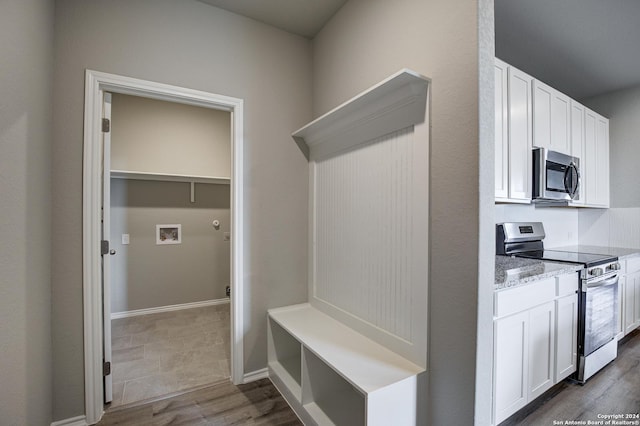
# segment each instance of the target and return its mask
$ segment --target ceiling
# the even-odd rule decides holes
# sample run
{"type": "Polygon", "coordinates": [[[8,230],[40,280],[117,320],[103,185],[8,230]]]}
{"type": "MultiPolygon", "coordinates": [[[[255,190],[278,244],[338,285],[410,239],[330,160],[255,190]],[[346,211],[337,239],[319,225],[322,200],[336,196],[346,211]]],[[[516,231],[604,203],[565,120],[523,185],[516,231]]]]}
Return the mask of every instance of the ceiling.
{"type": "Polygon", "coordinates": [[[496,42],[496,56],[578,100],[640,84],[640,1],[636,0],[495,0],[496,42]]]}
{"type": "Polygon", "coordinates": [[[200,1],[259,21],[307,38],[313,38],[333,15],[345,4],[347,0],[198,0],[200,1]]]}
{"type": "MultiPolygon", "coordinates": [[[[495,0],[496,56],[578,100],[640,84],[640,0],[495,0]]],[[[347,0],[198,0],[203,2],[259,21],[307,38],[313,38],[333,15],[345,4],[347,0]]]]}

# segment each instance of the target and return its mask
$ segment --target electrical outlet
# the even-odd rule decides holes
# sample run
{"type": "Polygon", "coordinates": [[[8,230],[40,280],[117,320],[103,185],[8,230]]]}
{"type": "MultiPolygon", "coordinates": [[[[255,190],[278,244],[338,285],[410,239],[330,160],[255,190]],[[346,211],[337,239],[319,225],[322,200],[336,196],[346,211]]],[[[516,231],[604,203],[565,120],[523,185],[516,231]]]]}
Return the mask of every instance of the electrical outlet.
{"type": "Polygon", "coordinates": [[[122,234],[122,245],[128,245],[130,242],[130,235],[128,234],[122,234]]]}

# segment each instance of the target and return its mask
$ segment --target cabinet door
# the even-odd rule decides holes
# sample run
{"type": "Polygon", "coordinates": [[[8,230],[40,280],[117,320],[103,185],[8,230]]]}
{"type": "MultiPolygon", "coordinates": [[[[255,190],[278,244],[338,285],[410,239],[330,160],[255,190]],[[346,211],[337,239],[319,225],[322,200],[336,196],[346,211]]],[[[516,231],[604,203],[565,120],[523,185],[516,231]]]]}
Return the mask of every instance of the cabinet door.
{"type": "Polygon", "coordinates": [[[571,154],[570,124],[571,120],[571,101],[569,97],[539,81],[534,80],[533,111],[533,146],[542,147],[567,154],[571,154]]]}
{"type": "Polygon", "coordinates": [[[640,325],[640,271],[627,275],[626,281],[625,298],[624,296],[625,304],[625,334],[626,334],[632,331],[640,325]]]}
{"type": "Polygon", "coordinates": [[[496,320],[494,324],[494,391],[495,395],[494,402],[494,424],[498,424],[527,404],[528,392],[529,334],[529,310],[511,316],[496,320]]]}
{"type": "Polygon", "coordinates": [[[634,322],[637,328],[640,324],[640,273],[633,274],[634,282],[634,322]]]}
{"type": "Polygon", "coordinates": [[[508,65],[500,60],[495,59],[495,157],[495,197],[499,199],[505,199],[509,198],[508,185],[509,178],[508,173],[509,156],[508,145],[508,105],[507,90],[508,86],[507,82],[508,78],[507,73],[508,65]]]}
{"type": "Polygon", "coordinates": [[[551,149],[569,155],[571,154],[571,135],[570,131],[571,119],[571,101],[569,97],[556,90],[553,89],[551,103],[551,149]]]}
{"type": "Polygon", "coordinates": [[[578,298],[577,293],[560,298],[556,302],[556,349],[555,372],[554,383],[557,383],[576,371],[577,347],[577,340],[578,298]]]}
{"type": "Polygon", "coordinates": [[[584,180],[584,146],[585,140],[584,136],[585,130],[585,110],[584,106],[574,101],[571,101],[571,124],[570,128],[571,140],[571,155],[579,159],[580,175],[580,182],[578,190],[578,199],[571,202],[574,205],[584,205],[585,201],[584,180]]]}
{"type": "Polygon", "coordinates": [[[623,299],[624,311],[624,329],[625,335],[634,330],[634,306],[635,302],[634,298],[635,294],[633,274],[626,276],[626,282],[624,290],[623,299]]]}
{"type": "Polygon", "coordinates": [[[583,175],[585,179],[584,185],[586,194],[585,199],[587,205],[597,207],[609,207],[609,127],[608,120],[585,107],[585,139],[584,168],[583,175]]]}
{"type": "Polygon", "coordinates": [[[626,283],[626,275],[619,276],[618,291],[618,315],[617,336],[616,336],[618,340],[625,335],[625,305],[626,283]]]}
{"type": "Polygon", "coordinates": [[[554,383],[555,355],[555,305],[553,301],[529,310],[530,317],[529,336],[529,368],[528,401],[531,401],[539,396],[551,387],[554,383]]]}
{"type": "Polygon", "coordinates": [[[508,122],[509,144],[509,198],[514,200],[531,201],[532,148],[532,135],[531,90],[532,78],[526,74],[510,66],[508,72],[508,122]]]}
{"type": "Polygon", "coordinates": [[[605,207],[609,207],[609,195],[610,191],[609,184],[610,179],[609,174],[610,167],[609,162],[609,120],[601,116],[597,116],[596,125],[596,139],[597,161],[598,168],[596,185],[597,187],[597,204],[605,207]]]}
{"type": "Polygon", "coordinates": [[[551,149],[551,134],[552,128],[551,126],[553,89],[540,81],[534,79],[533,86],[533,146],[544,148],[551,149]]]}

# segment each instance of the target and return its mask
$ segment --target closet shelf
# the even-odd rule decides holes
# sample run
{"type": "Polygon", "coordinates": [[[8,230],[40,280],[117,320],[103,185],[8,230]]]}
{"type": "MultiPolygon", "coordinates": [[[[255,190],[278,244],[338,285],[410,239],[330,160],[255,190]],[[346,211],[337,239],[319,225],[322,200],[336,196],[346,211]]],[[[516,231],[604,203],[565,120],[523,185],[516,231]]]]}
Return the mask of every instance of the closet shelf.
{"type": "Polygon", "coordinates": [[[425,121],[426,103],[428,88],[430,82],[428,78],[408,69],[403,69],[306,125],[291,135],[308,160],[333,154],[399,130],[425,121]]]}
{"type": "Polygon", "coordinates": [[[230,184],[230,178],[226,177],[203,176],[157,173],[133,171],[119,170],[111,170],[111,178],[156,181],[182,182],[191,183],[220,184],[230,184]]]}

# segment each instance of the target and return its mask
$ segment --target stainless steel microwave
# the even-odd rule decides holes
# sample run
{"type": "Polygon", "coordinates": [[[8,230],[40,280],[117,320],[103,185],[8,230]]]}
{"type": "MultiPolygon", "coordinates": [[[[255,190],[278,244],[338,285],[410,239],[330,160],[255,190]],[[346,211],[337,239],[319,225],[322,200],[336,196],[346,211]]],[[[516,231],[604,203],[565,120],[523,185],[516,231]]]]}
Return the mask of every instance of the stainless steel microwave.
{"type": "Polygon", "coordinates": [[[559,152],[553,151],[543,148],[533,148],[533,178],[532,199],[534,202],[567,201],[578,200],[579,196],[580,178],[579,159],[559,152]]]}

